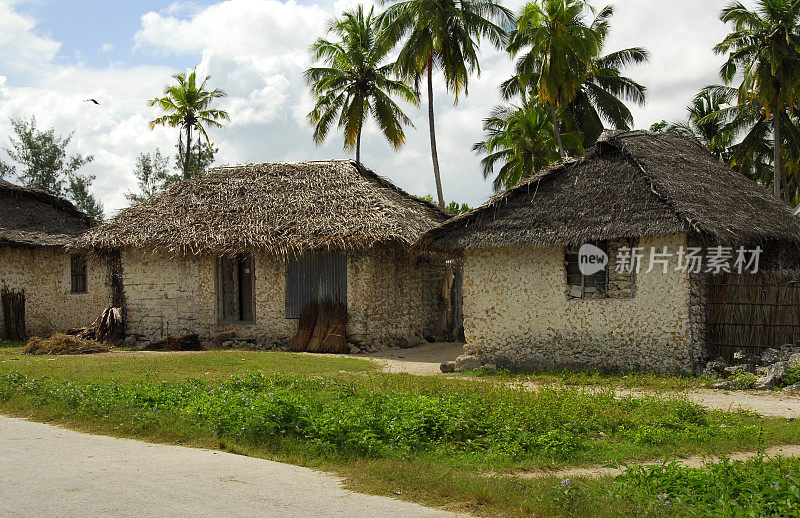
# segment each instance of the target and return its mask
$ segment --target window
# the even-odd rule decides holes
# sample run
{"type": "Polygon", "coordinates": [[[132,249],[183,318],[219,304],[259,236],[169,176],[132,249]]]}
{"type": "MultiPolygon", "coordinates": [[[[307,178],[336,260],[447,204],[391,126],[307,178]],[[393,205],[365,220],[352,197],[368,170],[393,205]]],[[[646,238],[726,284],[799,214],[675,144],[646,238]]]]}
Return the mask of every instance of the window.
{"type": "MultiPolygon", "coordinates": [[[[565,259],[568,290],[570,298],[601,298],[606,296],[608,285],[608,266],[604,269],[591,275],[583,275],[580,270],[579,263],[579,248],[567,249],[565,259]]],[[[608,245],[607,241],[590,242],[608,255],[608,245]]]]}
{"type": "Polygon", "coordinates": [[[76,294],[87,293],[87,268],[86,257],[81,254],[73,254],[71,257],[71,293],[76,294]]]}
{"type": "Polygon", "coordinates": [[[327,300],[346,303],[347,299],[347,269],[346,254],[342,252],[334,252],[324,251],[306,253],[288,260],[286,264],[286,281],[285,302],[286,318],[294,319],[299,318],[300,312],[309,302],[316,301],[321,302],[327,300]]]}
{"type": "Polygon", "coordinates": [[[241,254],[230,256],[222,256],[218,262],[218,314],[220,322],[255,322],[254,279],[254,262],[251,256],[241,254]]]}

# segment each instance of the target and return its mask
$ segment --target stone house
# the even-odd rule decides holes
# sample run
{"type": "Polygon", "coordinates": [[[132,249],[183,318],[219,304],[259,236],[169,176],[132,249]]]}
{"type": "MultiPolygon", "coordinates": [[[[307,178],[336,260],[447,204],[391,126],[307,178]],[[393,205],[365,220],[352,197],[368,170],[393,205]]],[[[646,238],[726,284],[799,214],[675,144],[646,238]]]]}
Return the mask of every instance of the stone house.
{"type": "Polygon", "coordinates": [[[217,168],[171,187],[147,201],[131,207],[77,239],[72,247],[119,258],[128,333],[149,340],[195,333],[203,339],[220,342],[233,337],[265,344],[288,344],[296,333],[300,311],[310,301],[345,302],[348,310],[347,338],[350,343],[380,347],[401,344],[410,337],[430,336],[441,306],[437,290],[444,272],[444,261],[409,249],[421,234],[446,220],[447,215],[432,204],[413,197],[380,176],[349,160],[288,163],[269,163],[217,168]]]}
{"type": "Polygon", "coordinates": [[[583,158],[563,161],[495,197],[481,207],[447,222],[422,236],[418,247],[462,256],[464,276],[463,297],[466,354],[476,356],[468,361],[526,368],[595,367],[606,369],[641,368],[660,371],[693,371],[708,354],[706,340],[709,287],[715,273],[726,273],[708,267],[710,252],[732,254],[725,261],[731,269],[740,251],[749,263],[757,255],[762,269],[796,267],[800,225],[785,206],[759,185],[722,164],[696,142],[678,135],[634,132],[607,132],[583,158]],[[588,243],[607,254],[606,268],[596,271],[580,266],[592,256],[578,253],[588,243]],[[688,265],[687,253],[702,257],[688,265]]]}
{"type": "MultiPolygon", "coordinates": [[[[77,253],[69,253],[65,247],[73,239],[93,226],[96,222],[88,216],[76,209],[72,203],[39,190],[22,187],[0,180],[0,287],[5,286],[10,290],[25,291],[25,326],[28,335],[45,335],[91,324],[108,304],[111,292],[108,268],[104,261],[77,253]]],[[[0,337],[6,336],[5,317],[0,310],[0,337]]]]}

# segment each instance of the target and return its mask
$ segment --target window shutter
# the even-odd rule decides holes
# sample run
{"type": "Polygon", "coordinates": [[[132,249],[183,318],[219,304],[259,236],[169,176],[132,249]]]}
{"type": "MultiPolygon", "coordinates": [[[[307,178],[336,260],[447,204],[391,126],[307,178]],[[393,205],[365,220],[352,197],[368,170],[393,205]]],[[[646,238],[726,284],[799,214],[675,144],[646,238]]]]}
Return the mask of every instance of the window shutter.
{"type": "Polygon", "coordinates": [[[238,261],[236,257],[224,256],[220,258],[220,276],[221,300],[221,316],[223,321],[234,321],[239,320],[239,304],[238,261]]]}
{"type": "Polygon", "coordinates": [[[239,261],[240,295],[240,316],[242,321],[251,322],[255,320],[254,301],[254,262],[251,256],[240,256],[239,261]]]}

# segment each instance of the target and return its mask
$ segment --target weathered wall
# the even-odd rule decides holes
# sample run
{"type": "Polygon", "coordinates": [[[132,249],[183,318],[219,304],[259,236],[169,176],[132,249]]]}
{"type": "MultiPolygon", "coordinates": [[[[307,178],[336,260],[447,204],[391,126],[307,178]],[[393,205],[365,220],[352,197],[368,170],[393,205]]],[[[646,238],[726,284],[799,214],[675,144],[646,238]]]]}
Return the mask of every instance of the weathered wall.
{"type": "Polygon", "coordinates": [[[289,340],[295,331],[292,322],[284,318],[284,269],[282,265],[266,257],[256,256],[254,265],[256,308],[255,322],[232,325],[217,324],[216,272],[216,258],[212,256],[201,256],[173,257],[130,249],[125,249],[122,254],[124,288],[127,307],[128,333],[143,336],[150,340],[193,333],[210,338],[231,333],[240,338],[248,338],[271,343],[289,340]]]}
{"type": "MultiPolygon", "coordinates": [[[[48,336],[54,332],[62,332],[72,328],[89,326],[110,303],[111,294],[108,268],[104,261],[91,257],[87,264],[87,293],[71,294],[70,255],[60,248],[23,248],[0,246],[0,287],[5,283],[9,288],[25,289],[26,299],[26,331],[31,336],[48,336]]],[[[5,333],[2,311],[0,311],[0,334],[5,333]]]]}
{"type": "MultiPolygon", "coordinates": [[[[254,256],[255,284],[255,323],[217,325],[216,270],[216,257],[208,256],[175,258],[128,249],[122,255],[125,294],[128,311],[128,332],[153,340],[169,335],[197,333],[204,337],[211,338],[233,334],[237,338],[257,340],[261,343],[285,343],[291,341],[297,329],[297,320],[285,318],[285,264],[265,254],[254,256]]],[[[348,340],[377,347],[393,346],[403,336],[414,333],[422,335],[430,332],[432,306],[436,304],[436,282],[430,279],[438,271],[436,265],[420,262],[400,250],[376,248],[369,251],[348,254],[348,340]]]]}
{"type": "Polygon", "coordinates": [[[421,337],[429,337],[433,332],[441,306],[438,295],[444,273],[444,262],[440,260],[415,256],[395,247],[375,248],[368,251],[348,254],[348,340],[376,347],[398,346],[399,341],[410,335],[421,337]]]}
{"type": "Polygon", "coordinates": [[[687,272],[674,272],[677,259],[673,256],[666,275],[659,267],[650,273],[646,273],[651,246],[660,249],[666,245],[671,252],[686,244],[684,236],[641,237],[637,246],[645,248],[641,271],[636,275],[634,296],[626,298],[572,299],[566,296],[566,273],[563,247],[469,250],[465,255],[464,307],[466,351],[502,365],[515,365],[519,367],[590,366],[605,368],[625,368],[636,367],[664,371],[688,370],[692,368],[691,337],[689,315],[689,281],[687,272]]]}

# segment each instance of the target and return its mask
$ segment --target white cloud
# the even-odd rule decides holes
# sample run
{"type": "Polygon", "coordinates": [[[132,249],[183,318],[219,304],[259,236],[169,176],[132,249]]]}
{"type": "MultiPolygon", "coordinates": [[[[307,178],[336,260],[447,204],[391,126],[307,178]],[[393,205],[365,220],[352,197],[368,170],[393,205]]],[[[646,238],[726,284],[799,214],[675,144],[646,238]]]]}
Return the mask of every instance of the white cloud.
{"type": "MultiPolygon", "coordinates": [[[[346,157],[340,134],[334,131],[323,146],[314,146],[306,116],[312,105],[301,73],[310,64],[308,48],[333,14],[352,7],[360,0],[338,0],[319,5],[271,0],[228,0],[202,8],[190,2],[173,3],[160,12],[146,13],[134,38],[139,58],[167,56],[197,67],[199,73],[211,75],[210,85],[229,94],[220,104],[233,117],[227,128],[209,132],[219,149],[218,164],[281,160],[297,160],[346,157]]],[[[125,66],[117,64],[92,69],[78,63],[54,64],[60,43],[36,34],[36,21],[16,13],[12,5],[0,0],[0,66],[27,72],[23,83],[10,84],[0,75],[0,135],[8,134],[8,117],[36,115],[42,126],[55,126],[60,133],[75,131],[75,151],[96,156],[87,171],[97,176],[95,191],[111,211],[126,205],[123,193],[136,184],[132,172],[137,154],[159,147],[172,156],[178,130],[167,128],[147,129],[147,122],[157,114],[145,101],[160,94],[174,70],[159,66],[125,66]],[[100,107],[82,100],[91,97],[100,100],[100,107]]],[[[676,0],[666,3],[649,0],[615,0],[616,13],[607,51],[636,45],[645,46],[654,54],[650,65],[632,68],[625,73],[648,86],[648,105],[634,110],[637,126],[646,127],[654,121],[679,119],[694,92],[715,79],[720,59],[709,50],[726,32],[716,16],[727,0],[676,0]]],[[[446,199],[478,204],[491,194],[491,184],[481,179],[479,159],[469,149],[482,136],[482,120],[499,100],[497,85],[512,73],[509,57],[484,45],[481,77],[470,80],[470,94],[456,105],[436,77],[436,119],[440,161],[446,199]]],[[[365,130],[362,154],[365,164],[415,194],[435,193],[428,140],[427,110],[424,95],[420,108],[407,108],[415,127],[407,129],[407,146],[394,154],[373,125],[365,130]]],[[[522,2],[514,0],[514,10],[522,2]]]]}
{"type": "Polygon", "coordinates": [[[48,38],[40,37],[33,32],[36,22],[31,18],[20,14],[14,10],[11,2],[0,1],[0,66],[16,72],[31,72],[38,64],[49,62],[54,58],[60,47],[60,43],[48,38]]]}
{"type": "Polygon", "coordinates": [[[114,46],[113,44],[108,42],[104,42],[101,46],[101,52],[106,53],[110,52],[114,50],[114,46]]]}

